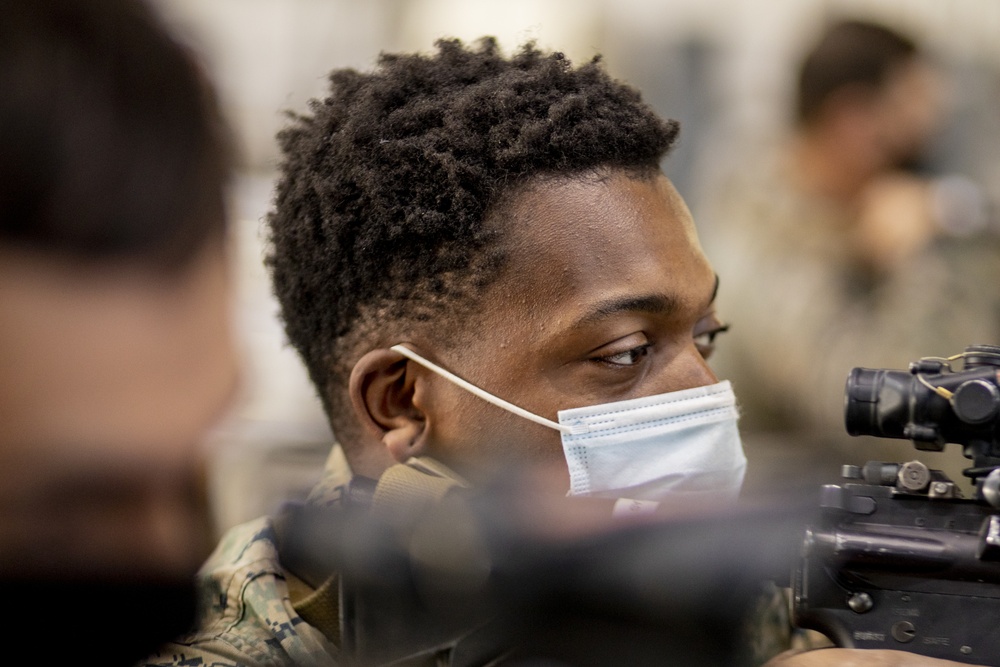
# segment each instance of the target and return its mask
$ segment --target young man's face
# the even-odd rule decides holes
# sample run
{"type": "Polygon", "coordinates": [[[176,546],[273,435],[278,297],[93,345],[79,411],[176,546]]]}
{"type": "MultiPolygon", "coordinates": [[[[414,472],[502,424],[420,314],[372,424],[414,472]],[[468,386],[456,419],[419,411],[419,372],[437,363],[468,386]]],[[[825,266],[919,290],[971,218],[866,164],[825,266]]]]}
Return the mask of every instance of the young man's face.
{"type": "MultiPolygon", "coordinates": [[[[533,413],[555,421],[558,410],[647,396],[710,384],[718,381],[705,362],[706,339],[721,327],[712,308],[717,279],[699,245],[690,214],[670,182],[662,174],[643,180],[618,171],[594,176],[540,183],[517,198],[506,231],[514,246],[503,274],[485,295],[485,305],[467,344],[439,352],[409,340],[417,351],[474,384],[533,413]]],[[[427,372],[427,391],[416,391],[413,403],[426,414],[426,453],[475,478],[497,467],[528,464],[548,470],[567,489],[568,475],[558,432],[506,412],[427,372]]]]}

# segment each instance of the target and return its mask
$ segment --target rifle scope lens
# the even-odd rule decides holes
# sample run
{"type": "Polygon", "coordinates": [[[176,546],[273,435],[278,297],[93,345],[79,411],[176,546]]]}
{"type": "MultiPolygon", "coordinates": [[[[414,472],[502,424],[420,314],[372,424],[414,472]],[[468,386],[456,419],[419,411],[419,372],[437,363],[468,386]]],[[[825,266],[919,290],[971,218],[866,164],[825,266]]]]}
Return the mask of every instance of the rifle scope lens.
{"type": "Polygon", "coordinates": [[[847,432],[852,436],[881,434],[878,422],[878,413],[879,389],[885,371],[861,368],[854,368],[847,378],[845,390],[845,424],[847,432]]]}
{"type": "Polygon", "coordinates": [[[910,437],[905,435],[905,427],[910,421],[910,401],[920,399],[922,395],[915,395],[919,390],[911,373],[906,371],[878,369],[854,368],[848,377],[845,390],[845,424],[847,432],[852,436],[867,435],[894,438],[910,437]]]}

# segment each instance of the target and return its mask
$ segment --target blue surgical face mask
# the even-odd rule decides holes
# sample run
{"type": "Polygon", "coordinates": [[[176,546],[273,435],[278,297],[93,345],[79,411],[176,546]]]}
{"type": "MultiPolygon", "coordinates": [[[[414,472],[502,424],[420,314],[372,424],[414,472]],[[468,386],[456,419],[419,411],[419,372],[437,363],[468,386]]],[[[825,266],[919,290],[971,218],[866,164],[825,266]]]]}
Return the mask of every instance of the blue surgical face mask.
{"type": "Polygon", "coordinates": [[[570,495],[654,501],[677,495],[710,494],[715,497],[735,497],[739,492],[747,466],[737,427],[738,411],[730,383],[726,381],[711,385],[635,399],[559,411],[557,423],[507,402],[456,376],[401,345],[395,345],[392,349],[487,401],[522,417],[559,431],[570,475],[570,495]]]}

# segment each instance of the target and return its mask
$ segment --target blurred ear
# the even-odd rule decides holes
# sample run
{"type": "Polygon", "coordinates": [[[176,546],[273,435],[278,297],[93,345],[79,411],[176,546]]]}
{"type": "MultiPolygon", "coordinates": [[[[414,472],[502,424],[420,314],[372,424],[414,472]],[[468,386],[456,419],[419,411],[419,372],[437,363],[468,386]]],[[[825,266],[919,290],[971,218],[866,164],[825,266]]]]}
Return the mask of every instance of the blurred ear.
{"type": "Polygon", "coordinates": [[[426,447],[426,417],[413,401],[417,374],[413,373],[414,367],[405,356],[388,349],[378,349],[367,353],[359,360],[352,371],[349,383],[349,391],[354,412],[367,443],[379,442],[395,462],[403,462],[411,457],[423,454],[426,447]]]}

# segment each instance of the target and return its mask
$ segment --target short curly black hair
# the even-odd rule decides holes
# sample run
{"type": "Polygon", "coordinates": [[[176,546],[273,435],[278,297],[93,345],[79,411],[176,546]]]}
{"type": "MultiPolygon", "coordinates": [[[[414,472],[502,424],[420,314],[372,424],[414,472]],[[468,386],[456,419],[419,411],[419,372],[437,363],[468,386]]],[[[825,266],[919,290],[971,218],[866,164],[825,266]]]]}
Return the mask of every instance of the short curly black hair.
{"type": "Polygon", "coordinates": [[[311,114],[298,116],[278,135],[284,155],[273,208],[268,217],[270,251],[267,259],[288,337],[300,353],[333,421],[340,406],[333,386],[345,387],[359,345],[405,323],[436,322],[470,308],[503,264],[502,232],[489,223],[520,188],[539,177],[574,175],[607,167],[654,173],[678,134],[677,122],[660,119],[630,87],[609,77],[597,58],[575,69],[561,53],[544,53],[529,43],[507,59],[493,38],[483,38],[472,48],[455,39],[440,40],[435,55],[381,55],[375,72],[333,71],[330,96],[310,103],[311,114]]]}

